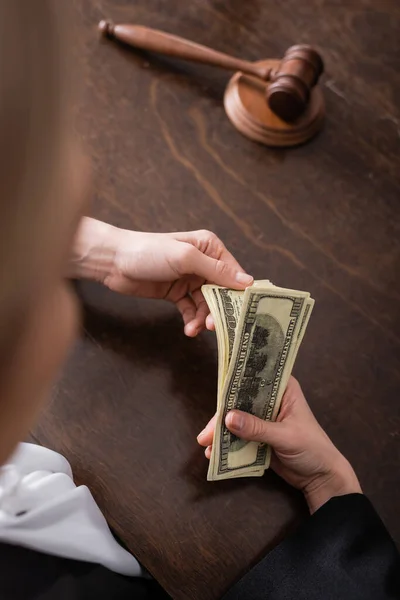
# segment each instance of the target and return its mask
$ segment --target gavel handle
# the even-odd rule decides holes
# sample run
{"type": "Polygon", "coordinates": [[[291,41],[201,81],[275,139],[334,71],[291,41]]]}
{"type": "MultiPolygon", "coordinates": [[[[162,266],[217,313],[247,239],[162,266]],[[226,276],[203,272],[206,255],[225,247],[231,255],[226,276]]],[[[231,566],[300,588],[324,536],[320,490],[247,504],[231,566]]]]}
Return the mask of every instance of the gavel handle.
{"type": "Polygon", "coordinates": [[[230,70],[235,70],[258,77],[263,80],[268,80],[270,75],[271,69],[267,67],[258,65],[249,61],[242,60],[199,44],[193,42],[161,31],[137,25],[129,25],[127,24],[115,25],[110,21],[103,20],[99,24],[99,28],[104,34],[117,39],[129,45],[142,49],[187,60],[215,66],[230,70]]]}

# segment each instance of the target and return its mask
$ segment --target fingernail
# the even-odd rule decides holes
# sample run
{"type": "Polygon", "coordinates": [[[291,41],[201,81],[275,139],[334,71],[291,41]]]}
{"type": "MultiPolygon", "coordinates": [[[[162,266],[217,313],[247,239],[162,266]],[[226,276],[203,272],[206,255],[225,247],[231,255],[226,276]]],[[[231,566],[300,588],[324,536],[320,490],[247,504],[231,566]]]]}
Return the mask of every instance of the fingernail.
{"type": "Polygon", "coordinates": [[[198,434],[197,439],[197,440],[205,434],[206,429],[204,429],[198,434]]]}
{"type": "Polygon", "coordinates": [[[244,418],[241,414],[233,412],[228,414],[227,417],[228,422],[227,425],[231,428],[236,429],[234,430],[239,431],[243,429],[244,425],[244,418]]]}
{"type": "Polygon", "coordinates": [[[236,275],[236,281],[241,284],[246,285],[250,285],[253,281],[253,277],[249,275],[246,273],[241,272],[237,272],[236,275]]]}

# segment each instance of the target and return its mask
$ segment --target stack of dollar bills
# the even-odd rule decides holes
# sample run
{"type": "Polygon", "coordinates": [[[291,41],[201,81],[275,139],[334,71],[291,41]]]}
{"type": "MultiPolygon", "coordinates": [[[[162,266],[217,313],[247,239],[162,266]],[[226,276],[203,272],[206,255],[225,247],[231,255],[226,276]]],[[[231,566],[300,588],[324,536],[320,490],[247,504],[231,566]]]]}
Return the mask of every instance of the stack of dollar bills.
{"type": "Polygon", "coordinates": [[[218,374],[217,415],[214,438],[207,479],[214,480],[250,476],[261,476],[270,465],[271,449],[265,444],[244,441],[232,434],[225,426],[225,417],[230,410],[239,409],[265,420],[275,420],[278,414],[281,400],[287,384],[315,302],[309,293],[275,286],[268,280],[259,280],[242,292],[207,284],[201,288],[215,322],[218,348],[218,374]]]}

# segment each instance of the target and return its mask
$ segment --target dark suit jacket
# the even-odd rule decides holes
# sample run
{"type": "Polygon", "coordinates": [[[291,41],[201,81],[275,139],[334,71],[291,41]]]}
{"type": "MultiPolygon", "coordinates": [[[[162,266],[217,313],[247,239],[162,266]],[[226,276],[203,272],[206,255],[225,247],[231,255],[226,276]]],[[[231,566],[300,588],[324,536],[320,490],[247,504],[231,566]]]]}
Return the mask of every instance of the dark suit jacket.
{"type": "MultiPolygon", "coordinates": [[[[400,558],[395,546],[379,517],[366,497],[358,494],[354,494],[332,499],[304,523],[296,533],[285,540],[269,554],[229,591],[223,600],[387,600],[400,599],[400,558]]],[[[119,576],[98,565],[51,556],[17,546],[0,543],[0,600],[164,600],[169,597],[156,582],[119,576]]]]}
{"type": "Polygon", "coordinates": [[[379,600],[400,599],[400,558],[394,543],[368,499],[359,493],[333,498],[304,523],[294,535],[289,537],[273,550],[240,581],[230,590],[223,600],[379,600]]]}

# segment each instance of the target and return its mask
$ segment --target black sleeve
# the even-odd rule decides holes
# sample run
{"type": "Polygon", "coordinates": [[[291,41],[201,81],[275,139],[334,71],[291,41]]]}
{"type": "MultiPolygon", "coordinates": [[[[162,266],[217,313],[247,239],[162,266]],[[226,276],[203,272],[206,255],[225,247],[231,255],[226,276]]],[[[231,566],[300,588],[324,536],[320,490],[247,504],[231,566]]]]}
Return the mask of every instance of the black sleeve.
{"type": "Polygon", "coordinates": [[[130,577],[124,577],[108,570],[100,565],[53,556],[18,546],[0,543],[0,600],[166,600],[170,598],[156,581],[130,577]]]}
{"type": "Polygon", "coordinates": [[[292,536],[286,539],[239,581],[225,596],[225,600],[400,600],[400,558],[394,543],[368,499],[359,493],[333,498],[324,505],[292,536]]]}

